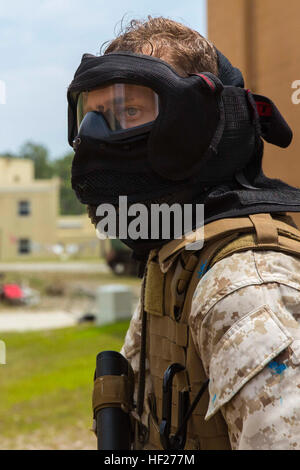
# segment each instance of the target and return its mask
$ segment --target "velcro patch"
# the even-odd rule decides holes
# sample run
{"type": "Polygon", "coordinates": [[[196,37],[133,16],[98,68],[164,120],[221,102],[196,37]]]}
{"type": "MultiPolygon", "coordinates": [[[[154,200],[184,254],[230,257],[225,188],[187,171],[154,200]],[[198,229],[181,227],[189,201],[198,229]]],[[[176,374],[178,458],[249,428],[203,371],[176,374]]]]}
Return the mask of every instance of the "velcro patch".
{"type": "Polygon", "coordinates": [[[163,306],[165,276],[162,272],[158,263],[151,261],[148,265],[146,278],[145,293],[145,300],[144,307],[147,313],[160,316],[164,316],[164,304],[163,306]]]}

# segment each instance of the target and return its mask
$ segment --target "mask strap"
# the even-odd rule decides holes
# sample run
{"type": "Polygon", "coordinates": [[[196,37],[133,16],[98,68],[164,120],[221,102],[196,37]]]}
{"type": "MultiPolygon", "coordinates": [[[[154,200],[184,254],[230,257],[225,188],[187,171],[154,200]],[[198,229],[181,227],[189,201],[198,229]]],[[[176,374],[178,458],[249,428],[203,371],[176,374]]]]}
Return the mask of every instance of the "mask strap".
{"type": "Polygon", "coordinates": [[[243,76],[241,72],[238,68],[232,66],[230,62],[216,47],[215,49],[217,54],[218,62],[218,76],[224,85],[234,86],[244,88],[244,81],[243,76]]]}
{"type": "Polygon", "coordinates": [[[280,147],[285,148],[289,146],[292,140],[293,134],[291,129],[286,121],[283,117],[274,103],[268,98],[264,96],[250,93],[250,90],[247,90],[247,96],[254,112],[255,118],[258,122],[259,126],[259,133],[263,138],[267,142],[280,147]]]}

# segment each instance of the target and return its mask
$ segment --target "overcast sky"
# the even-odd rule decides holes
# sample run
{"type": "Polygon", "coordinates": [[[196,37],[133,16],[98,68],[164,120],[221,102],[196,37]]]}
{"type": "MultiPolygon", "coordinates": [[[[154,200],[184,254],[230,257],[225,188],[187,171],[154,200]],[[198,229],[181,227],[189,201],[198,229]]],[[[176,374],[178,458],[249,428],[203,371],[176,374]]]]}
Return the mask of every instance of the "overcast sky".
{"type": "Polygon", "coordinates": [[[113,38],[120,27],[120,21],[125,14],[125,23],[134,18],[143,18],[150,14],[154,16],[164,16],[182,22],[206,36],[206,0],[116,0],[112,1],[96,0],[0,0],[0,154],[4,152],[17,152],[22,144],[29,140],[43,144],[48,148],[52,158],[59,157],[69,150],[67,142],[67,111],[66,90],[80,61],[82,54],[86,52],[98,54],[102,43],[113,38]],[[6,103],[3,104],[4,95],[3,84],[5,84],[6,103]]]}

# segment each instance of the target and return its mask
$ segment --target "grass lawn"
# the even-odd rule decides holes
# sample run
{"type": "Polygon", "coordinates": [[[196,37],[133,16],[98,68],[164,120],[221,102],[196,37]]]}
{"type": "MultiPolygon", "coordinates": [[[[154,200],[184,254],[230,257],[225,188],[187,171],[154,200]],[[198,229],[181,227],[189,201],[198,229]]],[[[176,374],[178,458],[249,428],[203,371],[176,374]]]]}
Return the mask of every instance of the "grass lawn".
{"type": "Polygon", "coordinates": [[[7,352],[7,365],[0,365],[0,449],[96,449],[96,439],[91,430],[92,422],[91,399],[96,354],[104,350],[120,350],[128,327],[129,321],[101,327],[87,326],[85,325],[58,330],[12,334],[1,334],[1,339],[5,341],[7,352]]]}

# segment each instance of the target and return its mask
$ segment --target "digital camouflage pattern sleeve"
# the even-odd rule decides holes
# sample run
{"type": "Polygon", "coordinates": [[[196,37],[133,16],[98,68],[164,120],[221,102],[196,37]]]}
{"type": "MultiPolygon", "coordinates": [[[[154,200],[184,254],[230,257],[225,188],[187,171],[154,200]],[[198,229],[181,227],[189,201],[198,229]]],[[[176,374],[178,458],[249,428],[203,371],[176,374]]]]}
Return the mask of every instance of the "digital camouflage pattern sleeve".
{"type": "Polygon", "coordinates": [[[248,250],[244,252],[234,254],[216,263],[203,277],[197,287],[193,298],[190,319],[192,335],[210,381],[209,386],[210,402],[205,419],[207,420],[220,409],[227,423],[232,448],[236,450],[283,449],[300,449],[300,326],[298,322],[300,318],[300,259],[280,252],[248,250]]]}

